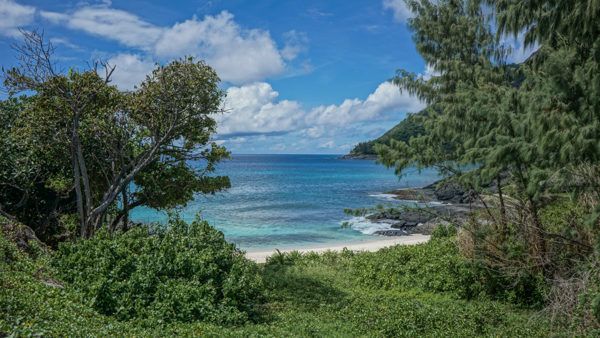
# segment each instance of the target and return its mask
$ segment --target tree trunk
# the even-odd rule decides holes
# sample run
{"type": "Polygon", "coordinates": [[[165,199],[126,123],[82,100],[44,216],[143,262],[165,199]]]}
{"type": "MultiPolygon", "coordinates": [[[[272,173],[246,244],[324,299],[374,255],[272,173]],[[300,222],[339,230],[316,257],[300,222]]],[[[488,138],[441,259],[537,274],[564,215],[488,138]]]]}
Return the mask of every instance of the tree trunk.
{"type": "Polygon", "coordinates": [[[123,225],[123,230],[127,230],[129,219],[128,217],[129,213],[129,203],[127,193],[127,187],[122,188],[122,193],[123,213],[123,221],[122,219],[123,225]]]}
{"type": "MultiPolygon", "coordinates": [[[[121,210],[116,216],[114,220],[112,222],[111,227],[113,230],[117,228],[117,226],[122,220],[126,215],[125,211],[121,210]]],[[[128,205],[128,212],[129,212],[135,208],[144,204],[146,202],[143,200],[137,200],[130,203],[128,205]]],[[[123,228],[123,230],[128,230],[125,228],[123,228]]]]}
{"type": "Polygon", "coordinates": [[[166,137],[165,135],[161,140],[157,141],[148,152],[140,156],[139,162],[135,164],[129,173],[124,173],[122,172],[115,176],[111,185],[102,198],[98,206],[94,208],[88,216],[87,223],[95,227],[98,227],[102,218],[105,214],[110,206],[116,199],[123,189],[129,185],[137,174],[153,161],[155,156],[166,137]]]}
{"type": "MultiPolygon", "coordinates": [[[[86,229],[85,230],[86,235],[89,236],[93,235],[95,229],[85,220],[91,215],[92,202],[91,195],[91,190],[89,182],[89,176],[87,171],[87,167],[83,153],[82,147],[78,132],[79,130],[79,120],[80,116],[79,112],[75,110],[73,118],[72,143],[73,153],[72,155],[75,159],[75,165],[78,167],[73,169],[78,173],[76,175],[83,184],[83,195],[81,198],[85,197],[85,202],[82,207],[84,210],[83,215],[86,229]]],[[[79,183],[79,188],[81,192],[81,183],[79,183]]]]}
{"type": "Polygon", "coordinates": [[[80,224],[80,230],[82,239],[87,237],[86,220],[86,216],[84,211],[82,191],[81,189],[80,166],[79,168],[75,147],[75,135],[77,132],[76,128],[78,124],[74,120],[73,125],[72,135],[71,156],[72,166],[74,177],[74,183],[76,195],[76,201],[80,224]]]}
{"type": "Polygon", "coordinates": [[[501,238],[503,242],[506,237],[507,233],[507,220],[506,209],[503,195],[502,188],[501,179],[499,175],[497,177],[497,183],[499,199],[500,203],[501,223],[501,238]]]}
{"type": "MultiPolygon", "coordinates": [[[[83,190],[85,198],[85,214],[90,216],[92,206],[91,191],[87,169],[87,168],[83,154],[81,144],[78,135],[75,138],[75,146],[78,164],[80,169],[81,177],[83,185],[83,190]]],[[[95,232],[95,228],[88,228],[87,231],[90,236],[95,232]]]]}
{"type": "Polygon", "coordinates": [[[546,244],[544,234],[544,232],[542,228],[542,224],[539,218],[539,214],[537,206],[531,198],[529,198],[530,208],[530,213],[533,225],[533,233],[534,253],[537,255],[540,262],[540,267],[544,270],[547,262],[546,251],[546,244]]]}

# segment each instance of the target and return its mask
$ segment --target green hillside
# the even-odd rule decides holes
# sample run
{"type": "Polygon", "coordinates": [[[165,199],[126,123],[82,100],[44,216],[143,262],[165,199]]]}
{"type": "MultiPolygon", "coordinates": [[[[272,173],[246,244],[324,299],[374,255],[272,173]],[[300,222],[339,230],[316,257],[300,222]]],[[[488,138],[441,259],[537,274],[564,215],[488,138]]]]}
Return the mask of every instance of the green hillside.
{"type": "Polygon", "coordinates": [[[376,139],[365,142],[362,142],[356,145],[350,152],[348,156],[351,157],[375,156],[374,145],[378,143],[388,144],[391,139],[394,139],[403,141],[407,141],[412,137],[422,134],[424,130],[420,117],[424,115],[426,111],[422,111],[415,114],[410,114],[403,120],[380,137],[376,139]]]}

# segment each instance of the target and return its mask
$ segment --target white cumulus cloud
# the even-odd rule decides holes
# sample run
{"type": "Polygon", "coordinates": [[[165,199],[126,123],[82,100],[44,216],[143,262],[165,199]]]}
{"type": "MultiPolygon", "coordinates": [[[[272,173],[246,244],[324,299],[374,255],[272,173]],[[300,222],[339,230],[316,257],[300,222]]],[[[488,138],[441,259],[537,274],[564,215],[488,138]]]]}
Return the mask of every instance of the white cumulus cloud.
{"type": "Polygon", "coordinates": [[[382,120],[392,120],[399,116],[395,113],[415,112],[424,108],[424,104],[415,97],[399,91],[398,87],[388,82],[381,83],[366,99],[362,100],[357,98],[344,100],[340,105],[321,105],[308,110],[303,108],[299,102],[290,100],[278,100],[279,93],[273,89],[269,83],[258,82],[253,84],[237,87],[230,87],[227,91],[227,97],[225,107],[227,112],[219,117],[219,134],[223,136],[232,135],[243,135],[281,133],[297,131],[309,138],[319,138],[349,127],[355,123],[382,120]]]}
{"type": "Polygon", "coordinates": [[[112,83],[116,84],[119,89],[126,90],[133,90],[135,86],[140,84],[145,78],[155,67],[155,65],[152,61],[145,59],[138,55],[128,54],[118,54],[107,61],[109,65],[116,67],[111,77],[112,83]]]}
{"type": "Polygon", "coordinates": [[[147,49],[154,45],[161,34],[163,29],[144,21],[137,16],[128,12],[104,6],[89,6],[87,7],[82,7],[69,14],[44,11],[39,12],[42,17],[52,22],[59,24],[63,24],[72,29],[84,31],[89,34],[102,37],[116,41],[126,46],[147,49]]]}
{"type": "Polygon", "coordinates": [[[389,82],[384,82],[377,87],[375,91],[368,96],[365,100],[356,99],[346,99],[339,105],[320,106],[315,108],[308,114],[307,119],[311,124],[324,125],[344,125],[356,122],[370,120],[375,120],[385,118],[385,113],[396,112],[415,112],[424,108],[424,104],[416,97],[409,95],[405,92],[401,93],[397,86],[389,82]]]}
{"type": "Polygon", "coordinates": [[[285,45],[281,52],[284,59],[288,60],[292,60],[296,58],[299,54],[307,49],[308,42],[308,38],[306,34],[295,30],[285,32],[284,36],[285,40],[285,45]]]}
{"type": "Polygon", "coordinates": [[[207,16],[200,20],[193,18],[177,24],[165,30],[155,46],[155,54],[160,57],[175,57],[188,54],[196,55],[206,60],[217,72],[222,79],[237,84],[257,81],[281,73],[285,67],[282,53],[267,31],[255,29],[242,29],[234,20],[234,16],[226,10],[215,16],[207,16]]]}
{"type": "Polygon", "coordinates": [[[384,9],[387,9],[392,11],[396,20],[400,22],[404,22],[408,19],[413,17],[414,15],[410,9],[409,9],[404,0],[383,0],[383,5],[384,9]]]}
{"type": "Polygon", "coordinates": [[[286,61],[292,60],[304,48],[305,36],[296,32],[285,35],[286,45],[280,50],[268,31],[257,29],[245,29],[235,22],[233,14],[226,10],[214,16],[208,15],[200,19],[196,17],[168,26],[157,26],[146,21],[134,14],[105,5],[83,6],[69,13],[41,11],[39,15],[51,22],[118,42],[125,46],[139,49],[158,60],[164,61],[186,55],[192,55],[204,60],[216,70],[222,80],[235,84],[244,84],[262,80],[281,73],[286,70],[286,61]]]}
{"type": "Polygon", "coordinates": [[[15,37],[19,37],[19,28],[26,26],[33,22],[36,9],[33,7],[19,4],[11,0],[0,0],[0,35],[15,37]]]}
{"type": "Polygon", "coordinates": [[[263,134],[289,132],[295,130],[302,125],[303,112],[300,104],[296,101],[284,100],[277,100],[279,93],[272,88],[270,84],[261,82],[238,87],[230,87],[227,91],[227,96],[225,104],[226,112],[219,116],[219,134],[223,135],[242,134],[263,134]]]}

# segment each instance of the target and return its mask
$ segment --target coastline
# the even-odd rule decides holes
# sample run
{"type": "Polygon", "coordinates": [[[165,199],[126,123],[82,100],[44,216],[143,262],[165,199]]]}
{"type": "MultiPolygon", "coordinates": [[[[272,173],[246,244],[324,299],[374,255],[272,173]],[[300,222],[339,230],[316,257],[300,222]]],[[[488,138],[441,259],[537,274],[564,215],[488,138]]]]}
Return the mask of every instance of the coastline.
{"type": "Polygon", "coordinates": [[[455,185],[441,180],[421,188],[410,188],[398,189],[379,194],[387,198],[396,200],[411,201],[428,204],[437,211],[433,213],[424,213],[405,211],[398,215],[387,215],[384,211],[365,217],[371,223],[389,224],[389,229],[375,231],[372,239],[342,243],[328,243],[310,245],[303,247],[288,247],[265,249],[251,249],[245,252],[245,257],[258,263],[265,263],[267,258],[278,252],[287,253],[296,251],[302,253],[323,253],[328,251],[339,252],[343,250],[374,252],[387,247],[398,245],[413,245],[427,242],[430,238],[429,232],[435,224],[446,222],[446,218],[452,217],[458,219],[471,212],[472,204],[465,203],[468,198],[467,193],[455,185]]]}
{"type": "MultiPolygon", "coordinates": [[[[319,246],[302,248],[282,249],[278,251],[284,253],[296,251],[303,253],[309,253],[307,252],[321,253],[329,251],[338,252],[344,249],[355,251],[361,251],[374,252],[386,247],[397,245],[413,245],[428,242],[430,235],[415,234],[402,236],[373,238],[373,240],[349,243],[345,244],[336,244],[319,246]]],[[[261,250],[252,250],[245,253],[245,257],[257,263],[265,263],[267,258],[276,253],[278,249],[274,248],[275,249],[261,250]]]]}

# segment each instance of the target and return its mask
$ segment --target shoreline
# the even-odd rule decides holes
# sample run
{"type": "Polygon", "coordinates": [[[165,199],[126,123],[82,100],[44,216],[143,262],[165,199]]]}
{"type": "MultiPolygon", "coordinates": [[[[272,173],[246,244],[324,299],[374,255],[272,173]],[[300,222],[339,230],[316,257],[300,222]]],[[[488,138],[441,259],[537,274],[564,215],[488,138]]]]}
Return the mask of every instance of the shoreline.
{"type": "MultiPolygon", "coordinates": [[[[336,244],[317,246],[314,247],[279,249],[280,252],[284,253],[296,251],[303,253],[313,252],[316,253],[321,253],[329,251],[338,252],[342,251],[345,248],[354,251],[362,251],[373,252],[388,247],[396,245],[412,245],[424,243],[430,239],[430,235],[415,234],[410,235],[391,237],[384,237],[362,242],[353,242],[345,244],[336,244]]],[[[277,248],[262,250],[252,250],[245,253],[246,258],[257,263],[265,263],[266,259],[277,252],[277,248]]]]}

